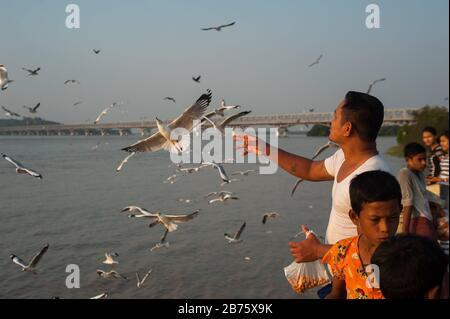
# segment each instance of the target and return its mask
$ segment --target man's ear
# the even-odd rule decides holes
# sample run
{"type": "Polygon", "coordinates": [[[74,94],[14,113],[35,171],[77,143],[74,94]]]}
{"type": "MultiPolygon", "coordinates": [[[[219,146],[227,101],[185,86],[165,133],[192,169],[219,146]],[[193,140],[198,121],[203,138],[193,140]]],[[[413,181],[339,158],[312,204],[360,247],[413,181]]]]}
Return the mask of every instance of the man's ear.
{"type": "Polygon", "coordinates": [[[353,128],[353,126],[351,122],[346,122],[344,125],[344,136],[349,137],[351,135],[353,128]]]}
{"type": "Polygon", "coordinates": [[[440,286],[436,286],[427,291],[424,297],[426,299],[440,299],[440,286]]]}
{"type": "Polygon", "coordinates": [[[359,226],[359,217],[353,209],[350,209],[349,214],[349,216],[353,223],[357,226],[359,226]]]}

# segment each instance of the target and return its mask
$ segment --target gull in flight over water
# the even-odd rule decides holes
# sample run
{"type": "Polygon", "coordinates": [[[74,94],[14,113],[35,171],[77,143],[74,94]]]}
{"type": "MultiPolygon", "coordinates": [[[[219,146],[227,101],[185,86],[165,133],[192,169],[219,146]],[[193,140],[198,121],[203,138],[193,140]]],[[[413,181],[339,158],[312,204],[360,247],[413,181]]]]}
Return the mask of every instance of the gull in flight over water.
{"type": "Polygon", "coordinates": [[[237,232],[236,232],[234,236],[230,236],[229,234],[225,233],[224,235],[226,239],[227,239],[229,243],[238,243],[242,242],[242,238],[241,240],[240,237],[242,233],[246,226],[246,222],[244,222],[237,232]]]}
{"type": "Polygon", "coordinates": [[[115,260],[114,261],[114,257],[118,257],[119,255],[117,253],[113,252],[114,253],[105,253],[105,261],[104,259],[103,264],[112,265],[118,264],[119,262],[115,260]]]}
{"type": "Polygon", "coordinates": [[[73,105],[73,106],[77,106],[83,103],[82,101],[77,101],[79,102],[75,102],[73,105]]]}
{"type": "Polygon", "coordinates": [[[2,91],[7,89],[8,87],[8,83],[10,83],[8,79],[8,72],[6,68],[3,64],[0,64],[0,88],[2,91]]]}
{"type": "Polygon", "coordinates": [[[126,157],[125,158],[120,164],[117,168],[116,171],[119,172],[128,161],[128,160],[137,153],[133,152],[131,154],[126,157]]]}
{"type": "Polygon", "coordinates": [[[97,275],[103,278],[112,278],[116,279],[120,278],[126,280],[128,280],[129,279],[118,272],[114,270],[108,271],[108,272],[101,269],[97,269],[96,271],[97,275]]]}
{"type": "Polygon", "coordinates": [[[176,182],[176,178],[179,177],[175,174],[174,174],[170,176],[164,181],[164,183],[168,183],[173,184],[176,182]]]}
{"type": "Polygon", "coordinates": [[[97,124],[103,116],[105,116],[108,112],[110,110],[115,107],[119,106],[120,104],[116,102],[113,103],[113,104],[106,108],[100,113],[96,119],[95,118],[94,124],[97,124]]]}
{"type": "Polygon", "coordinates": [[[266,223],[269,217],[270,218],[274,218],[279,217],[279,214],[276,212],[269,212],[271,213],[266,213],[263,215],[262,222],[263,224],[267,224],[266,223]]]}
{"type": "Polygon", "coordinates": [[[174,102],[172,103],[176,103],[176,100],[172,97],[168,97],[170,96],[166,97],[162,100],[168,100],[174,102]]]}
{"type": "Polygon", "coordinates": [[[0,107],[5,111],[5,115],[8,116],[12,116],[10,117],[14,116],[17,117],[21,117],[21,115],[15,112],[11,111],[3,106],[0,107]]]}
{"type": "Polygon", "coordinates": [[[223,182],[221,185],[222,186],[229,184],[232,182],[235,182],[240,180],[238,179],[229,179],[228,175],[227,175],[225,170],[222,165],[216,163],[210,162],[204,162],[204,164],[210,165],[217,169],[219,173],[219,175],[223,182]]]}
{"type": "Polygon", "coordinates": [[[214,27],[211,27],[203,28],[200,30],[206,31],[213,30],[220,31],[223,29],[221,28],[229,27],[235,25],[236,22],[232,22],[232,23],[222,25],[214,27]]]}
{"type": "Polygon", "coordinates": [[[203,164],[205,165],[201,165],[196,167],[180,168],[182,167],[177,168],[177,171],[181,172],[185,174],[191,174],[195,172],[197,172],[201,169],[205,167],[211,166],[209,165],[203,164]]]}
{"type": "Polygon", "coordinates": [[[32,107],[23,106],[23,108],[25,108],[29,110],[29,112],[35,114],[33,113],[37,113],[37,109],[39,108],[41,103],[37,103],[37,105],[35,107],[31,108],[32,107]]]}
{"type": "Polygon", "coordinates": [[[182,128],[191,131],[193,127],[194,121],[200,119],[211,102],[211,91],[209,89],[206,94],[202,94],[198,100],[191,106],[185,109],[183,113],[175,119],[170,122],[166,128],[161,121],[156,117],[156,123],[158,127],[158,132],[145,139],[139,141],[132,145],[122,149],[123,150],[129,152],[142,152],[157,151],[161,149],[169,151],[177,150],[179,152],[183,151],[180,141],[172,140],[170,135],[172,131],[178,128],[182,128]]]}
{"type": "Polygon", "coordinates": [[[200,83],[201,75],[196,76],[198,77],[192,77],[192,80],[198,83],[200,83]]]}
{"type": "Polygon", "coordinates": [[[14,263],[22,267],[22,271],[27,272],[32,272],[36,274],[35,269],[37,265],[42,258],[44,254],[45,254],[49,247],[49,244],[46,244],[31,260],[29,263],[24,262],[24,261],[14,254],[10,255],[10,257],[14,263]]]}
{"type": "Polygon", "coordinates": [[[323,54],[321,54],[313,63],[308,66],[311,67],[315,65],[319,64],[320,60],[323,58],[323,54]]]}
{"type": "Polygon", "coordinates": [[[161,242],[156,244],[149,250],[152,252],[155,250],[162,248],[169,248],[170,244],[168,243],[170,242],[162,243],[161,242]]]}
{"type": "Polygon", "coordinates": [[[232,109],[237,109],[241,107],[240,105],[226,105],[226,103],[224,99],[222,99],[221,104],[221,106],[213,111],[217,114],[221,116],[224,116],[224,112],[227,111],[234,110],[232,109]]]}
{"type": "Polygon", "coordinates": [[[108,292],[105,292],[101,294],[90,298],[91,299],[104,299],[108,298],[109,294],[108,292]]]}
{"type": "Polygon", "coordinates": [[[30,69],[23,68],[21,69],[29,73],[28,75],[30,76],[34,76],[38,75],[38,72],[42,69],[39,67],[35,69],[34,70],[30,69]]]}
{"type": "Polygon", "coordinates": [[[98,55],[101,51],[100,49],[93,49],[93,52],[98,55]]]}
{"type": "Polygon", "coordinates": [[[386,81],[386,78],[380,78],[382,79],[378,79],[374,81],[371,83],[370,84],[368,89],[367,94],[370,94],[373,88],[376,83],[386,81]]]}
{"type": "Polygon", "coordinates": [[[16,168],[16,173],[21,174],[27,174],[33,177],[37,178],[42,179],[42,175],[39,173],[31,169],[25,167],[21,164],[7,155],[2,153],[3,154],[1,154],[4,159],[13,164],[16,168]]]}
{"type": "Polygon", "coordinates": [[[210,204],[217,202],[227,203],[226,202],[226,201],[231,200],[237,200],[240,198],[230,195],[232,194],[227,194],[223,193],[219,195],[218,198],[213,199],[208,202],[210,204]]]}
{"type": "Polygon", "coordinates": [[[66,85],[70,83],[79,84],[81,83],[77,80],[71,79],[72,80],[67,80],[63,83],[66,85]]]}
{"type": "MultiPolygon", "coordinates": [[[[314,155],[311,160],[312,160],[316,159],[319,155],[327,149],[331,147],[336,147],[338,146],[334,143],[330,141],[327,142],[327,143],[323,145],[318,149],[314,155]]],[[[300,179],[297,180],[291,192],[291,197],[292,197],[300,183],[302,183],[304,180],[300,178],[300,179]]]]}
{"type": "Polygon", "coordinates": [[[215,123],[206,116],[203,117],[203,119],[211,123],[212,126],[223,134],[225,134],[225,127],[233,121],[240,117],[248,115],[252,111],[245,111],[229,116],[219,123],[215,123]]]}
{"type": "Polygon", "coordinates": [[[237,171],[232,173],[231,175],[236,175],[247,176],[251,173],[256,171],[254,170],[246,170],[244,171],[237,171]]]}
{"type": "Polygon", "coordinates": [[[144,276],[141,280],[140,277],[138,273],[136,271],[137,288],[142,288],[145,282],[150,275],[152,271],[152,269],[150,269],[144,276]]]}
{"type": "Polygon", "coordinates": [[[215,196],[219,196],[227,194],[232,195],[235,193],[228,191],[219,191],[217,192],[211,192],[206,195],[205,198],[207,198],[214,195],[215,196]]]}

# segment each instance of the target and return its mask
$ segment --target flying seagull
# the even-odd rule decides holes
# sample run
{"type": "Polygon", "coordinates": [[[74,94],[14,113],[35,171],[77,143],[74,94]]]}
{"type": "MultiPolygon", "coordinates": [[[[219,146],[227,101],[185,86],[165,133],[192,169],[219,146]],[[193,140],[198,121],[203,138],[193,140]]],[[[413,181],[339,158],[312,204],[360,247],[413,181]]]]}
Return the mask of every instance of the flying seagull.
{"type": "Polygon", "coordinates": [[[96,54],[98,54],[102,51],[99,49],[93,49],[93,52],[96,54]]]}
{"type": "Polygon", "coordinates": [[[167,243],[158,243],[153,246],[150,250],[152,252],[157,249],[164,248],[169,248],[170,245],[169,242],[165,242],[167,243]]]}
{"type": "Polygon", "coordinates": [[[246,226],[246,222],[244,222],[238,231],[237,231],[233,237],[226,233],[224,235],[226,239],[227,239],[229,243],[238,243],[242,241],[240,238],[241,235],[243,231],[246,226]]]}
{"type": "Polygon", "coordinates": [[[207,198],[214,195],[215,196],[219,196],[228,194],[231,195],[235,194],[233,192],[225,191],[219,191],[217,192],[211,192],[206,195],[205,198],[207,198]]]}
{"type": "Polygon", "coordinates": [[[97,269],[96,271],[97,275],[103,278],[113,278],[117,279],[120,278],[126,280],[128,280],[128,278],[117,272],[118,271],[112,270],[107,272],[101,269],[97,269]]]}
{"type": "Polygon", "coordinates": [[[237,200],[240,198],[230,195],[232,194],[227,194],[221,193],[218,198],[213,199],[208,202],[210,204],[214,203],[215,202],[220,202],[224,203],[229,200],[237,200]]]}
{"type": "Polygon", "coordinates": [[[386,78],[380,78],[382,79],[378,79],[374,81],[371,83],[370,84],[368,89],[367,94],[370,94],[374,85],[379,82],[387,81],[386,80],[386,78]]]}
{"type": "Polygon", "coordinates": [[[174,102],[172,103],[176,103],[176,100],[172,97],[166,96],[168,97],[166,97],[162,100],[168,100],[174,102]]]}
{"type": "Polygon", "coordinates": [[[234,22],[227,24],[218,26],[216,27],[211,27],[203,28],[200,30],[207,31],[212,30],[221,31],[222,28],[229,27],[235,25],[235,22],[234,22]]]}
{"type": "Polygon", "coordinates": [[[16,173],[21,174],[27,174],[33,177],[35,177],[41,179],[42,179],[42,175],[39,173],[31,169],[29,169],[25,167],[21,164],[5,154],[1,153],[3,154],[1,154],[4,159],[13,164],[16,168],[16,173]]]}
{"type": "Polygon", "coordinates": [[[129,154],[120,164],[117,168],[116,171],[119,172],[128,161],[128,160],[137,153],[133,152],[129,154]]]}
{"type": "Polygon", "coordinates": [[[10,83],[8,79],[8,72],[6,68],[3,64],[0,64],[0,87],[2,91],[7,89],[8,87],[8,83],[10,83]]]}
{"type": "Polygon", "coordinates": [[[104,299],[108,297],[109,295],[109,293],[107,292],[105,292],[101,294],[90,298],[91,299],[104,299]]]}
{"type": "Polygon", "coordinates": [[[176,182],[176,178],[179,177],[175,174],[174,174],[170,176],[169,176],[164,183],[168,183],[173,184],[176,182]]]}
{"type": "Polygon", "coordinates": [[[94,124],[97,124],[103,116],[105,116],[108,112],[110,110],[115,107],[119,105],[118,103],[114,102],[113,104],[106,108],[100,113],[96,119],[95,118],[94,124]]]}
{"type": "Polygon", "coordinates": [[[21,69],[29,73],[28,75],[30,76],[34,76],[38,75],[38,71],[39,71],[42,69],[39,67],[35,69],[34,70],[30,69],[23,68],[21,69]]]}
{"type": "Polygon", "coordinates": [[[197,172],[201,169],[205,167],[210,166],[210,165],[205,164],[203,165],[202,165],[195,167],[182,168],[182,167],[177,168],[177,172],[178,171],[185,174],[193,174],[191,173],[197,172]]]}
{"type": "Polygon", "coordinates": [[[37,113],[37,109],[39,108],[41,103],[37,103],[36,106],[33,107],[33,108],[25,106],[22,107],[25,108],[29,110],[29,112],[35,114],[33,113],[37,113]]]}
{"type": "Polygon", "coordinates": [[[49,248],[49,244],[47,243],[31,260],[29,263],[24,262],[24,261],[14,254],[10,255],[10,257],[14,263],[22,267],[22,271],[27,272],[27,271],[34,272],[35,268],[44,255],[48,249],[49,248]]]}
{"type": "Polygon", "coordinates": [[[243,171],[237,171],[232,173],[231,175],[235,175],[248,176],[250,172],[251,173],[256,171],[254,170],[247,170],[243,171]]]}
{"type": "Polygon", "coordinates": [[[270,218],[275,218],[279,216],[280,215],[276,212],[269,212],[271,213],[266,213],[263,215],[262,222],[263,224],[267,224],[266,223],[269,217],[270,218]]]}
{"type": "Polygon", "coordinates": [[[145,282],[150,275],[152,271],[152,269],[150,269],[144,276],[141,280],[140,277],[138,273],[136,271],[137,286],[138,288],[142,288],[145,282]]]}
{"type": "Polygon", "coordinates": [[[314,61],[311,65],[310,63],[309,67],[315,66],[313,65],[319,64],[319,63],[323,56],[323,54],[322,54],[315,60],[317,61],[314,61]]]}
{"type": "Polygon", "coordinates": [[[73,106],[77,106],[83,103],[82,101],[77,101],[79,102],[75,102],[73,105],[73,106]]]}
{"type": "Polygon", "coordinates": [[[204,119],[212,124],[212,126],[223,134],[225,134],[225,127],[232,122],[238,118],[241,117],[248,115],[252,111],[244,111],[233,115],[229,116],[219,123],[215,123],[207,117],[204,117],[204,119]]]}
{"type": "Polygon", "coordinates": [[[224,112],[239,108],[242,106],[238,105],[226,105],[226,103],[224,99],[222,99],[221,104],[221,106],[219,108],[215,109],[215,113],[219,115],[224,116],[224,112]]]}
{"type": "Polygon", "coordinates": [[[114,257],[118,257],[119,255],[117,253],[113,252],[114,253],[105,253],[105,261],[104,259],[103,264],[114,265],[119,263],[118,261],[114,260],[113,256],[114,257]]]}
{"type": "Polygon", "coordinates": [[[71,79],[73,80],[67,80],[63,83],[66,85],[70,83],[79,84],[81,83],[77,80],[71,79]]]}
{"type": "Polygon", "coordinates": [[[158,131],[149,137],[123,149],[124,151],[131,152],[140,152],[157,151],[161,149],[170,150],[176,149],[179,151],[181,148],[179,141],[171,140],[170,135],[171,131],[177,128],[183,128],[189,131],[191,131],[193,127],[193,121],[201,118],[211,101],[211,92],[209,89],[206,94],[202,94],[198,100],[191,106],[185,109],[183,113],[175,119],[171,121],[167,128],[163,126],[162,122],[157,119],[156,120],[158,131]]]}
{"type": "MultiPolygon", "coordinates": [[[[330,141],[327,142],[327,143],[323,145],[317,150],[312,158],[312,160],[316,159],[319,155],[327,149],[334,146],[334,147],[338,146],[336,144],[330,141]]],[[[300,179],[297,180],[291,192],[291,197],[292,197],[300,183],[302,183],[304,180],[300,178],[300,179]]]]}
{"type": "Polygon", "coordinates": [[[0,107],[5,111],[5,115],[8,116],[22,117],[21,116],[21,115],[12,111],[11,111],[3,106],[0,107]]]}
{"type": "Polygon", "coordinates": [[[200,83],[201,75],[196,76],[198,77],[192,77],[192,80],[198,83],[200,83]]]}
{"type": "Polygon", "coordinates": [[[217,169],[219,173],[219,175],[223,182],[221,185],[222,186],[226,184],[228,184],[235,181],[240,181],[236,179],[230,180],[225,170],[222,165],[216,163],[210,162],[205,162],[204,164],[210,165],[217,169]]]}

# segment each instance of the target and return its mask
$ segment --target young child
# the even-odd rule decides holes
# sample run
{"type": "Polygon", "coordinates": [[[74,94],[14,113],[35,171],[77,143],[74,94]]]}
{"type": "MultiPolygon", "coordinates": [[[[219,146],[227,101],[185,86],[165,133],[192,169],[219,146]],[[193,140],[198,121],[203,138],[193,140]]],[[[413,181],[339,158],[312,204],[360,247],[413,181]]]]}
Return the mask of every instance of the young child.
{"type": "Polygon", "coordinates": [[[449,142],[448,131],[447,131],[440,135],[440,144],[445,154],[441,159],[440,164],[441,169],[439,177],[440,189],[440,196],[441,200],[445,203],[444,208],[448,210],[449,208],[449,142]]]}
{"type": "Polygon", "coordinates": [[[372,263],[378,266],[380,281],[380,288],[383,295],[386,299],[429,299],[448,298],[448,258],[443,252],[437,243],[426,238],[420,236],[409,234],[400,234],[380,244],[372,256],[372,263]]]}
{"type": "Polygon", "coordinates": [[[426,168],[426,151],[424,147],[417,143],[410,143],[405,146],[404,151],[404,156],[408,167],[400,169],[398,176],[398,180],[401,186],[403,211],[402,212],[402,225],[400,232],[408,233],[408,232],[427,237],[433,240],[437,240],[437,236],[433,222],[432,207],[435,211],[439,210],[440,199],[426,189],[426,180],[423,172],[426,168]]]}
{"type": "Polygon", "coordinates": [[[357,227],[359,236],[348,238],[337,242],[323,257],[322,262],[328,264],[333,277],[332,289],[331,293],[327,295],[326,299],[384,299],[380,289],[370,284],[368,271],[372,255],[376,248],[384,241],[394,236],[398,227],[402,196],[400,186],[395,177],[384,171],[369,171],[356,176],[351,182],[349,189],[350,193],[351,209],[349,213],[350,218],[357,227]]]}

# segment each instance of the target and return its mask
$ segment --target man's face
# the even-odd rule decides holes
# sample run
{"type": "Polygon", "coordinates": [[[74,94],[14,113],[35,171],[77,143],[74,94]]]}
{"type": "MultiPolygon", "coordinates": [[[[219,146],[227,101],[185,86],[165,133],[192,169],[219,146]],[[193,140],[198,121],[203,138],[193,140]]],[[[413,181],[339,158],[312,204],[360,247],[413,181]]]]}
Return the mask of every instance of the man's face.
{"type": "Polygon", "coordinates": [[[357,225],[360,232],[367,238],[369,242],[376,246],[377,246],[382,242],[392,237],[396,234],[399,222],[399,219],[401,211],[401,205],[398,199],[393,199],[393,200],[373,202],[364,204],[358,217],[354,212],[350,212],[350,216],[355,225],[357,225]]]}
{"type": "Polygon", "coordinates": [[[418,172],[423,172],[426,168],[427,164],[426,161],[427,161],[425,153],[420,153],[406,159],[408,167],[410,170],[418,172]]]}
{"type": "Polygon", "coordinates": [[[331,122],[329,138],[329,140],[335,143],[339,144],[342,140],[344,136],[345,132],[345,124],[343,115],[343,105],[345,105],[345,100],[338,105],[338,106],[334,112],[334,114],[333,118],[331,122]]]}
{"type": "Polygon", "coordinates": [[[436,143],[436,136],[429,132],[426,131],[422,133],[422,140],[424,144],[428,147],[430,147],[436,143]]]}

